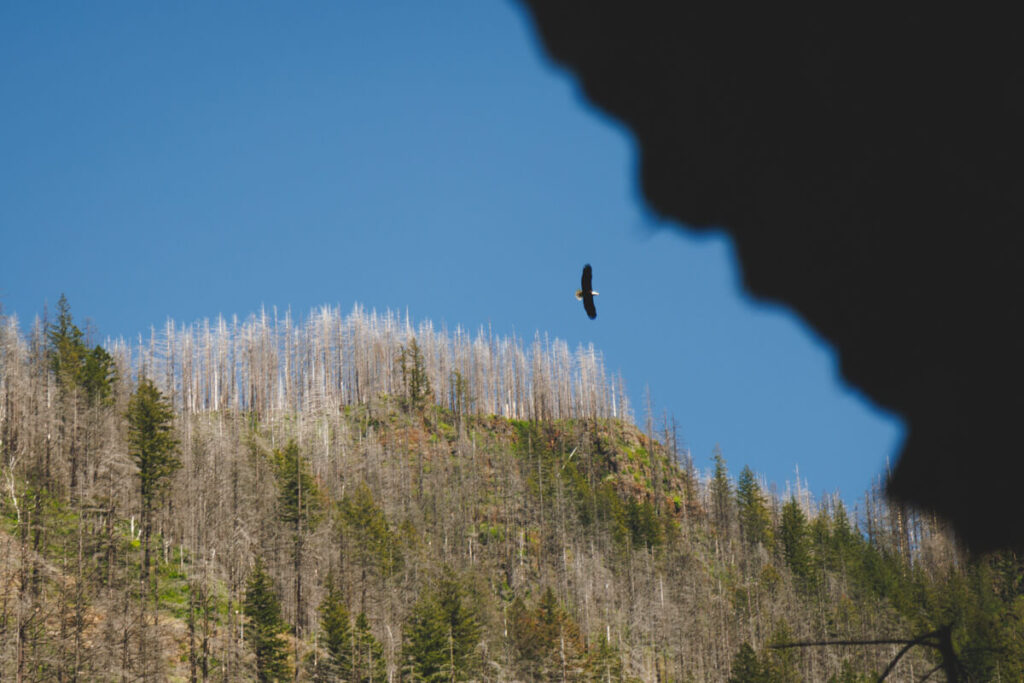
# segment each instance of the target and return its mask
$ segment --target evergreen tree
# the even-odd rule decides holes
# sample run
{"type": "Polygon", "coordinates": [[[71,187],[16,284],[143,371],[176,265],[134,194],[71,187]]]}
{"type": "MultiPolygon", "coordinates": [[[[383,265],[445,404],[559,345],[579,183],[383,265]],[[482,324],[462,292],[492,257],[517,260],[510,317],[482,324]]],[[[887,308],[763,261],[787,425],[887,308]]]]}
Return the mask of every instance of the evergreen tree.
{"type": "Polygon", "coordinates": [[[402,349],[399,358],[403,381],[406,392],[405,403],[408,412],[421,413],[432,398],[432,392],[422,353],[414,336],[402,349]]]}
{"type": "Polygon", "coordinates": [[[653,507],[649,501],[638,502],[632,499],[626,504],[626,521],[630,531],[631,541],[636,548],[650,548],[660,545],[663,539],[662,530],[653,507]]]}
{"type": "Polygon", "coordinates": [[[144,556],[143,569],[145,577],[149,578],[150,562],[150,541],[153,514],[157,496],[169,486],[170,478],[181,466],[181,461],[175,454],[179,442],[173,435],[173,412],[171,406],[150,379],[141,377],[138,387],[129,401],[126,417],[128,424],[127,440],[130,454],[138,467],[139,487],[142,504],[142,528],[144,556]]]}
{"type": "Polygon", "coordinates": [[[384,656],[383,647],[370,630],[369,623],[365,613],[360,613],[355,620],[354,629],[339,589],[333,585],[333,576],[328,581],[331,588],[319,607],[323,637],[322,642],[328,654],[314,665],[308,665],[312,676],[316,681],[346,681],[350,683],[380,683],[387,680],[387,663],[384,656]]]}
{"type": "Polygon", "coordinates": [[[625,681],[621,657],[617,649],[608,640],[605,633],[601,635],[593,649],[587,663],[588,680],[598,683],[608,683],[625,681]]]}
{"type": "MultiPolygon", "coordinates": [[[[761,667],[767,683],[798,683],[802,680],[798,671],[796,650],[792,648],[767,648],[763,654],[761,667]]],[[[790,644],[795,640],[788,624],[782,619],[776,624],[770,639],[770,645],[779,645],[790,644]]]]}
{"type": "MultiPolygon", "coordinates": [[[[302,564],[304,537],[306,532],[314,526],[319,518],[320,508],[320,495],[308,467],[308,463],[301,457],[298,446],[294,440],[290,440],[283,450],[274,451],[278,482],[278,513],[280,519],[291,527],[293,545],[292,550],[294,574],[294,593],[296,608],[296,622],[294,626],[296,641],[296,647],[302,631],[305,612],[302,591],[302,564]]],[[[300,666],[296,650],[296,667],[300,666]]]]}
{"type": "Polygon", "coordinates": [[[97,345],[92,350],[85,354],[84,361],[79,374],[79,380],[89,405],[104,405],[110,403],[113,386],[117,379],[116,367],[112,356],[101,346],[97,345]]]}
{"type": "Polygon", "coordinates": [[[402,654],[404,663],[403,672],[405,680],[432,683],[440,683],[449,680],[445,670],[446,657],[448,645],[448,636],[439,604],[433,595],[424,594],[414,606],[405,629],[405,641],[402,654]]]}
{"type": "Polygon", "coordinates": [[[814,586],[814,569],[809,548],[809,535],[806,517],[795,498],[791,498],[782,508],[782,516],[779,536],[785,561],[797,579],[804,588],[809,589],[814,586]]]}
{"type": "Polygon", "coordinates": [[[49,345],[50,368],[53,373],[59,387],[64,391],[70,391],[77,387],[85,354],[85,347],[83,335],[80,329],[74,324],[66,296],[62,293],[57,305],[57,320],[48,327],[47,334],[49,345]]]}
{"type": "Polygon", "coordinates": [[[719,447],[715,445],[713,452],[714,470],[710,486],[710,490],[716,525],[720,532],[727,534],[731,525],[732,515],[732,487],[728,477],[726,462],[719,447]]]}
{"type": "Polygon", "coordinates": [[[406,630],[407,634],[403,655],[405,662],[405,673],[410,680],[431,682],[466,680],[473,672],[477,664],[476,648],[480,641],[481,633],[476,617],[465,603],[463,592],[450,569],[446,568],[436,590],[426,592],[414,607],[406,630]]]}
{"type": "Polygon", "coordinates": [[[832,528],[832,541],[836,552],[841,561],[845,561],[855,552],[861,540],[850,524],[845,507],[841,500],[837,500],[833,509],[832,528]]]}
{"type": "Polygon", "coordinates": [[[839,673],[833,675],[829,678],[828,683],[875,683],[879,680],[877,674],[874,675],[858,672],[850,660],[844,660],[839,673]]]}
{"type": "Polygon", "coordinates": [[[437,593],[437,599],[443,616],[449,642],[447,669],[450,673],[451,681],[463,672],[469,673],[476,663],[476,647],[480,642],[481,630],[475,615],[465,599],[464,592],[451,570],[445,568],[437,593]]]}
{"type": "Polygon", "coordinates": [[[344,604],[341,591],[333,582],[333,575],[328,575],[329,590],[319,607],[320,623],[323,634],[323,643],[328,653],[321,668],[329,679],[352,680],[353,660],[353,637],[349,614],[344,604]]]}
{"type": "Polygon", "coordinates": [[[353,636],[352,671],[350,680],[354,683],[380,683],[387,680],[387,665],[383,651],[383,646],[371,632],[365,612],[361,612],[356,618],[353,636]]]}
{"type": "Polygon", "coordinates": [[[282,619],[279,600],[273,587],[271,578],[265,571],[262,558],[256,560],[255,566],[247,583],[243,606],[244,614],[249,620],[244,631],[245,638],[256,657],[257,678],[261,682],[279,681],[288,678],[286,643],[279,637],[287,628],[282,619]]]}
{"type": "Polygon", "coordinates": [[[519,665],[527,677],[543,680],[575,680],[581,677],[587,667],[584,657],[585,650],[578,625],[560,606],[552,590],[549,586],[542,595],[536,609],[529,612],[518,598],[511,607],[511,619],[513,630],[513,640],[519,665]]]}
{"type": "Polygon", "coordinates": [[[116,377],[116,370],[113,357],[100,345],[90,349],[86,346],[84,334],[74,322],[66,296],[62,294],[58,302],[57,319],[47,328],[48,351],[51,370],[62,393],[69,394],[80,388],[91,406],[108,400],[116,377]]]}
{"type": "Polygon", "coordinates": [[[99,345],[90,351],[86,346],[83,332],[74,324],[66,297],[62,294],[59,300],[57,319],[46,330],[48,363],[58,388],[60,448],[65,451],[68,461],[72,498],[79,499],[79,474],[83,453],[88,453],[90,446],[88,435],[83,439],[82,426],[97,417],[82,414],[81,408],[91,408],[107,404],[115,377],[113,358],[99,345]]]}
{"type": "Polygon", "coordinates": [[[542,668],[541,664],[548,646],[546,634],[542,632],[539,621],[533,611],[529,610],[521,598],[516,596],[509,608],[510,635],[516,659],[521,669],[529,679],[535,680],[540,677],[542,668]]]}
{"type": "Polygon", "coordinates": [[[738,479],[736,494],[740,524],[743,535],[747,542],[755,545],[759,543],[769,547],[772,543],[773,537],[771,519],[765,497],[758,484],[749,466],[744,466],[738,479]]]}
{"type": "Polygon", "coordinates": [[[812,556],[815,566],[819,573],[828,570],[835,570],[839,565],[839,557],[832,533],[832,517],[823,508],[810,523],[808,536],[813,549],[812,556]]]}
{"type": "Polygon", "coordinates": [[[394,535],[383,510],[375,504],[372,493],[365,482],[361,482],[352,493],[345,496],[339,506],[339,530],[349,543],[349,553],[365,575],[369,570],[378,573],[385,578],[391,575],[398,567],[401,557],[394,535]]]}
{"type": "Polygon", "coordinates": [[[748,643],[744,642],[740,647],[733,659],[731,667],[731,674],[727,683],[769,683],[769,677],[753,649],[748,643]]]}
{"type": "Polygon", "coordinates": [[[278,507],[280,520],[297,530],[314,526],[319,517],[321,509],[321,497],[306,460],[301,457],[298,446],[294,440],[290,440],[283,450],[276,450],[274,454],[278,480],[278,507]]]}
{"type": "Polygon", "coordinates": [[[450,394],[449,402],[451,408],[459,421],[464,416],[472,412],[472,403],[468,389],[468,383],[465,377],[457,370],[453,370],[449,376],[450,394]]]}

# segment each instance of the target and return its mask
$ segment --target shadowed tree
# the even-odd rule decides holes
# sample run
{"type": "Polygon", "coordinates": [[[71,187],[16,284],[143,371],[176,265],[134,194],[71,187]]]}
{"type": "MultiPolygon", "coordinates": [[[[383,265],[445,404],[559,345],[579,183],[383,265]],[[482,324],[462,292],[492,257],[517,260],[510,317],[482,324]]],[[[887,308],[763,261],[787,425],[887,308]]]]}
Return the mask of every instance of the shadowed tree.
{"type": "MultiPolygon", "coordinates": [[[[798,683],[801,679],[798,669],[797,662],[798,655],[794,649],[777,649],[771,648],[762,653],[761,666],[767,681],[771,683],[798,683]]],[[[770,640],[771,645],[779,645],[793,642],[793,634],[788,624],[783,620],[779,620],[776,624],[770,640]]]]}
{"type": "Polygon", "coordinates": [[[770,679],[761,662],[750,645],[744,642],[740,647],[733,659],[731,667],[731,674],[727,683],[770,683],[770,679]]]}

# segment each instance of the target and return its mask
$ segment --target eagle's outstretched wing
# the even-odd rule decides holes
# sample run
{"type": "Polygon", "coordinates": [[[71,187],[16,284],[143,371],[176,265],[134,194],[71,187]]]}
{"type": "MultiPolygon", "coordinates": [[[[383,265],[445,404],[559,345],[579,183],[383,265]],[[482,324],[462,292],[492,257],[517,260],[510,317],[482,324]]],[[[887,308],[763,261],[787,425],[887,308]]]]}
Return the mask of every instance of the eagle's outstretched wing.
{"type": "Polygon", "coordinates": [[[593,296],[592,285],[592,269],[590,264],[586,264],[584,267],[581,280],[581,291],[584,307],[587,314],[590,319],[596,318],[596,310],[593,296]]]}

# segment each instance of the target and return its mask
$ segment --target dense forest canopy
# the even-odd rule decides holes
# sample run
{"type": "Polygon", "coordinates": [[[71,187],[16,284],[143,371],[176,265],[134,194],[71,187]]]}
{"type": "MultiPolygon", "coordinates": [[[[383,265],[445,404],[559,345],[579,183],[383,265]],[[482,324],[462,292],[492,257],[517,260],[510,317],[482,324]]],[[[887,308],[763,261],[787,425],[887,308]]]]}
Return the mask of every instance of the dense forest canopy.
{"type": "Polygon", "coordinates": [[[273,315],[165,327],[139,343],[97,342],[80,329],[63,297],[55,315],[22,330],[14,318],[0,318],[0,678],[15,680],[448,680],[872,681],[892,666],[887,680],[918,680],[931,674],[966,680],[1020,680],[1024,673],[1022,566],[1012,553],[969,558],[935,518],[886,503],[875,487],[850,509],[838,496],[814,497],[798,482],[781,493],[716,449],[700,472],[666,416],[634,423],[621,378],[609,377],[596,350],[538,336],[532,342],[412,325],[396,315],[321,309],[302,322],[273,315]]]}

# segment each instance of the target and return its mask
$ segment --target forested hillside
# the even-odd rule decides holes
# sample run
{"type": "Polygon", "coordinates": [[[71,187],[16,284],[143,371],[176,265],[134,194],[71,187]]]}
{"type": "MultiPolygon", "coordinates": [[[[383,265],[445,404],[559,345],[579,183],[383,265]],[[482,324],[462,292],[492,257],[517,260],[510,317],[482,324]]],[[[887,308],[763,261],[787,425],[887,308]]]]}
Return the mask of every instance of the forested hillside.
{"type": "Polygon", "coordinates": [[[889,505],[872,489],[850,509],[836,496],[815,498],[798,482],[779,491],[719,451],[690,458],[670,419],[644,416],[637,427],[621,380],[606,373],[599,353],[537,336],[532,342],[412,325],[395,315],[320,310],[298,324],[287,315],[166,327],[142,341],[96,343],[62,299],[55,312],[23,330],[13,318],[0,318],[0,680],[189,680],[450,681],[454,680],[873,681],[902,653],[886,680],[1024,680],[1022,565],[1012,554],[967,558],[938,521],[889,505]],[[825,641],[846,643],[789,648],[772,646],[825,641]]]}

